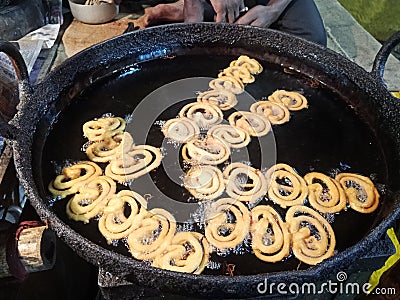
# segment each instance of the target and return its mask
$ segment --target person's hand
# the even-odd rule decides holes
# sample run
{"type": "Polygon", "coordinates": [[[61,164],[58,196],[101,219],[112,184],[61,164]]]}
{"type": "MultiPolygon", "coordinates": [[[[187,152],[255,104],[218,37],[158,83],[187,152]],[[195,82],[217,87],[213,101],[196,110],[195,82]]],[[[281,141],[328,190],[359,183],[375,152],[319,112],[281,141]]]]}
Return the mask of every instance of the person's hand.
{"type": "MultiPolygon", "coordinates": [[[[225,22],[234,23],[239,16],[241,11],[245,8],[244,4],[244,0],[209,0],[216,14],[215,22],[225,22]]],[[[184,0],[184,10],[185,22],[200,22],[204,20],[204,12],[206,1],[204,0],[184,0]]]]}
{"type": "Polygon", "coordinates": [[[215,21],[216,22],[225,22],[234,23],[235,21],[239,16],[241,11],[245,8],[244,1],[242,0],[210,0],[211,4],[213,7],[216,14],[215,21]]]}
{"type": "Polygon", "coordinates": [[[278,20],[278,19],[282,13],[290,3],[293,0],[271,0],[268,5],[264,6],[265,5],[258,5],[252,8],[244,15],[234,22],[237,24],[248,25],[267,28],[273,23],[278,20]]]}
{"type": "Polygon", "coordinates": [[[268,6],[258,5],[249,10],[246,14],[241,17],[235,22],[236,24],[249,25],[253,26],[266,28],[268,27],[277,19],[273,11],[268,9],[268,6]]]}

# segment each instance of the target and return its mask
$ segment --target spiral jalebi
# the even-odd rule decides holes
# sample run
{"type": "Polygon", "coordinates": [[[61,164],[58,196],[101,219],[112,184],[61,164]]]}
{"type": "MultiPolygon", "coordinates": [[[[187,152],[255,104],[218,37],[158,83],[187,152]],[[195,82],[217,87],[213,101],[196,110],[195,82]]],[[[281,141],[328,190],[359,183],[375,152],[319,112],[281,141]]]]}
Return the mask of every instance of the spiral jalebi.
{"type": "Polygon", "coordinates": [[[305,175],[304,178],[308,186],[309,194],[308,198],[311,206],[318,211],[322,213],[336,213],[342,210],[346,209],[347,200],[346,199],[346,195],[344,191],[338,182],[334,179],[328,176],[321,173],[316,172],[312,172],[305,175]]]}
{"type": "Polygon", "coordinates": [[[199,274],[202,272],[208,263],[210,249],[207,241],[203,235],[197,232],[178,232],[173,238],[170,245],[168,245],[162,253],[154,259],[152,265],[156,267],[172,271],[199,274]]]}
{"type": "Polygon", "coordinates": [[[234,107],[237,103],[237,98],[235,94],[228,90],[222,89],[213,89],[200,93],[197,97],[197,101],[201,103],[214,105],[219,107],[222,111],[228,110],[234,107]]]}
{"type": "Polygon", "coordinates": [[[192,139],[185,144],[182,148],[182,156],[184,160],[195,163],[200,164],[217,165],[224,162],[229,159],[231,153],[229,148],[222,142],[218,139],[211,136],[207,136],[203,138],[192,139]]]}
{"type": "Polygon", "coordinates": [[[255,80],[255,78],[246,67],[234,66],[230,66],[218,74],[218,77],[232,77],[239,81],[240,81],[244,84],[253,83],[255,80]]]}
{"type": "Polygon", "coordinates": [[[249,144],[251,140],[250,136],[248,132],[237,127],[227,124],[218,124],[210,128],[207,134],[218,139],[224,143],[231,148],[240,148],[245,147],[249,144]]]}
{"type": "Polygon", "coordinates": [[[290,113],[288,109],[282,104],[270,101],[259,101],[251,105],[250,110],[251,112],[263,115],[268,118],[271,124],[283,124],[289,121],[290,119],[290,113]]]}
{"type": "Polygon", "coordinates": [[[99,230],[106,239],[109,245],[115,240],[119,240],[125,238],[134,230],[139,227],[143,219],[147,213],[146,206],[147,204],[145,199],[134,191],[126,190],[122,190],[117,194],[110,198],[107,204],[103,209],[103,213],[99,220],[98,225],[99,230]],[[126,216],[126,206],[129,206],[129,216],[126,216]]]}
{"type": "Polygon", "coordinates": [[[288,224],[284,222],[278,213],[269,205],[261,205],[254,207],[251,211],[251,228],[250,230],[252,238],[252,248],[256,256],[260,259],[267,262],[277,262],[282,260],[290,254],[291,238],[288,227],[288,224]]]}
{"type": "Polygon", "coordinates": [[[103,140],[108,137],[112,137],[113,136],[124,132],[126,126],[126,122],[123,118],[117,117],[107,117],[103,118],[100,118],[96,120],[92,120],[87,122],[83,125],[83,130],[84,136],[88,138],[89,141],[99,141],[103,140]]]}
{"type": "Polygon", "coordinates": [[[239,80],[234,78],[234,77],[223,76],[218,78],[217,78],[210,81],[209,84],[210,89],[215,90],[226,90],[234,94],[240,94],[244,92],[244,87],[243,83],[239,80]]]}
{"type": "Polygon", "coordinates": [[[156,168],[161,164],[162,156],[160,149],[147,145],[138,145],[133,147],[130,151],[121,155],[110,161],[105,170],[106,175],[120,183],[124,183],[135,179],[147,173],[156,168]]]}
{"type": "Polygon", "coordinates": [[[292,206],[287,211],[285,219],[287,224],[289,224],[289,230],[292,235],[292,251],[296,258],[305,263],[311,265],[315,265],[332,256],[333,256],[336,244],[336,240],[334,232],[331,225],[319,213],[308,207],[304,206],[292,206]]]}
{"type": "Polygon", "coordinates": [[[265,116],[250,112],[242,111],[237,111],[233,113],[228,117],[229,123],[233,126],[238,127],[246,131],[250,136],[254,136],[259,137],[266,135],[270,132],[271,128],[271,124],[265,116]]]}
{"type": "Polygon", "coordinates": [[[307,185],[304,179],[296,173],[296,172],[293,168],[286,164],[281,163],[273,166],[266,172],[266,178],[269,185],[268,192],[267,194],[269,199],[284,208],[290,206],[299,205],[303,204],[305,200],[308,195],[308,190],[307,185]]]}
{"type": "Polygon", "coordinates": [[[68,202],[66,208],[66,212],[69,217],[70,218],[76,221],[80,221],[87,223],[93,218],[102,213],[104,208],[108,202],[110,198],[115,194],[116,190],[116,183],[110,178],[106,176],[97,176],[83,185],[78,188],[78,193],[73,196],[68,202]]]}
{"type": "Polygon", "coordinates": [[[225,180],[226,188],[226,192],[228,195],[230,197],[244,202],[255,203],[259,200],[266,194],[267,190],[267,181],[264,175],[261,171],[242,163],[235,162],[227,166],[224,171],[223,174],[225,180]]]}
{"type": "Polygon", "coordinates": [[[82,161],[71,166],[63,168],[62,173],[56,177],[53,181],[51,181],[48,187],[49,191],[55,196],[60,196],[58,197],[64,198],[69,195],[76,193],[81,186],[92,179],[101,175],[102,171],[100,167],[95,163],[88,161],[82,161]]]}
{"type": "Polygon", "coordinates": [[[370,213],[376,210],[379,204],[379,200],[380,196],[372,181],[367,177],[361,175],[350,173],[340,173],[334,178],[339,182],[343,188],[347,196],[348,201],[351,208],[358,212],[363,213],[370,213]]]}
{"type": "Polygon", "coordinates": [[[140,260],[147,260],[151,261],[162,254],[171,243],[176,231],[176,222],[174,217],[166,210],[158,208],[155,208],[147,212],[138,228],[137,228],[128,235],[127,241],[130,252],[133,257],[140,260]]]}
{"type": "Polygon", "coordinates": [[[202,200],[211,200],[216,198],[220,196],[223,192],[225,188],[223,176],[221,171],[217,168],[213,166],[207,165],[194,165],[186,174],[184,180],[184,185],[187,190],[196,198],[202,200]]]}
{"type": "Polygon", "coordinates": [[[200,129],[198,125],[192,120],[185,117],[183,118],[176,118],[168,120],[163,126],[162,129],[164,136],[180,143],[185,143],[189,140],[199,135],[200,133],[200,129]]]}
{"type": "Polygon", "coordinates": [[[196,123],[200,129],[207,130],[214,125],[221,123],[223,119],[223,114],[219,107],[215,105],[196,102],[190,103],[184,106],[179,113],[180,119],[185,117],[196,123]]]}
{"type": "Polygon", "coordinates": [[[243,68],[247,68],[250,73],[255,75],[260,74],[263,70],[263,68],[259,62],[255,59],[251,58],[246,55],[241,55],[238,59],[231,62],[230,65],[231,67],[235,66],[243,68]]]}
{"type": "Polygon", "coordinates": [[[207,218],[205,230],[205,236],[210,244],[218,249],[222,250],[235,248],[245,240],[249,233],[250,225],[250,213],[247,207],[241,202],[231,198],[221,198],[211,204],[210,208],[206,213],[206,218],[207,218]]]}
{"type": "Polygon", "coordinates": [[[297,92],[282,90],[278,90],[271,94],[268,98],[268,100],[274,102],[282,104],[286,106],[289,110],[293,111],[297,111],[308,107],[308,102],[306,98],[301,94],[297,92]]]}

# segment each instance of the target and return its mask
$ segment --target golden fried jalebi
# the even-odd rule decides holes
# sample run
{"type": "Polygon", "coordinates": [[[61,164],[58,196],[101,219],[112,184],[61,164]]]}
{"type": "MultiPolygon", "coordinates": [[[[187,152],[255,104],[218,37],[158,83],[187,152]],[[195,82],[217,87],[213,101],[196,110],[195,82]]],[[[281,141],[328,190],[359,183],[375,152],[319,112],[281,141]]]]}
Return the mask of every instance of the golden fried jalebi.
{"type": "Polygon", "coordinates": [[[184,143],[196,136],[200,134],[200,130],[198,126],[194,121],[185,117],[183,118],[177,118],[168,120],[163,126],[162,129],[164,136],[180,143],[184,143]]]}
{"type": "Polygon", "coordinates": [[[100,141],[107,137],[111,137],[115,135],[123,132],[126,126],[126,122],[123,118],[117,117],[108,117],[104,118],[100,118],[96,120],[92,120],[87,122],[83,125],[83,132],[86,137],[91,141],[100,141]]]}
{"type": "Polygon", "coordinates": [[[155,267],[178,272],[183,272],[187,273],[200,274],[208,263],[209,259],[210,248],[207,241],[203,235],[197,232],[178,232],[173,238],[171,244],[167,246],[163,253],[155,258],[152,264],[155,267]]]}
{"type": "Polygon", "coordinates": [[[273,102],[280,103],[286,106],[289,110],[293,111],[297,111],[308,107],[308,103],[306,98],[304,96],[297,92],[293,92],[284,90],[278,90],[271,94],[268,98],[268,100],[273,102]]]}
{"type": "Polygon", "coordinates": [[[261,172],[261,171],[242,163],[235,162],[227,166],[223,173],[223,176],[225,180],[226,188],[226,193],[232,198],[241,201],[252,203],[254,203],[265,195],[267,191],[267,182],[265,176],[261,172]]]}
{"type": "Polygon", "coordinates": [[[296,171],[291,167],[289,165],[280,163],[273,166],[268,170],[265,176],[269,185],[268,192],[268,198],[282,207],[285,208],[288,206],[299,205],[303,204],[308,194],[308,190],[307,185],[304,179],[296,173],[296,171]]]}
{"type": "Polygon", "coordinates": [[[67,204],[66,208],[66,212],[68,216],[72,219],[76,221],[83,221],[84,223],[88,223],[90,219],[96,216],[102,212],[109,199],[115,194],[116,190],[116,183],[110,178],[106,176],[97,176],[92,179],[79,187],[78,192],[71,198],[67,204]]]}
{"type": "Polygon", "coordinates": [[[308,198],[311,206],[318,211],[322,213],[336,213],[346,208],[346,195],[344,191],[338,182],[334,179],[328,176],[321,173],[316,172],[312,172],[305,175],[304,178],[308,186],[309,194],[308,198]]]}
{"type": "Polygon", "coordinates": [[[239,127],[249,133],[250,136],[255,136],[260,137],[265,135],[269,133],[271,129],[271,125],[267,118],[262,115],[250,112],[242,111],[237,111],[233,113],[228,117],[229,123],[233,126],[239,127]]]}
{"type": "Polygon", "coordinates": [[[194,165],[187,173],[183,179],[185,188],[196,198],[202,200],[209,200],[214,199],[220,196],[223,192],[225,188],[223,176],[221,170],[213,166],[207,165],[194,165]]]}
{"type": "Polygon", "coordinates": [[[241,55],[238,59],[231,62],[230,65],[231,67],[235,66],[243,68],[247,68],[247,69],[250,73],[255,75],[260,74],[263,70],[263,68],[260,63],[256,60],[249,57],[245,55],[241,55]]]}
{"type": "Polygon", "coordinates": [[[333,256],[336,243],[335,235],[331,226],[319,213],[308,207],[304,206],[291,206],[286,213],[286,222],[289,226],[289,230],[292,235],[292,250],[296,258],[305,263],[311,265],[315,265],[328,258],[333,256]]]}
{"type": "Polygon", "coordinates": [[[221,110],[217,106],[209,104],[194,102],[195,103],[190,103],[184,106],[179,113],[180,118],[186,117],[196,123],[200,129],[204,129],[207,130],[214,125],[221,123],[223,119],[223,114],[221,110]]]}
{"type": "Polygon", "coordinates": [[[223,198],[214,202],[206,212],[206,218],[207,218],[205,230],[205,235],[209,243],[213,246],[221,250],[234,248],[243,242],[249,233],[250,223],[250,213],[247,207],[243,203],[231,198],[223,198]]]}
{"type": "Polygon", "coordinates": [[[240,81],[245,84],[254,82],[255,78],[246,67],[232,66],[230,66],[218,74],[218,77],[223,77],[227,76],[228,77],[232,77],[240,81]]]}
{"type": "Polygon", "coordinates": [[[218,139],[224,143],[231,148],[239,148],[246,147],[250,142],[250,136],[247,131],[245,131],[237,127],[231,125],[225,124],[218,124],[210,128],[207,134],[218,139]]]}
{"type": "Polygon", "coordinates": [[[229,159],[230,153],[230,149],[222,142],[218,139],[211,136],[207,136],[204,138],[198,138],[192,139],[185,144],[182,148],[182,156],[184,160],[196,163],[213,165],[217,165],[224,162],[229,159]]]}
{"type": "Polygon", "coordinates": [[[137,178],[147,173],[156,168],[161,164],[162,156],[160,149],[147,145],[138,145],[132,147],[129,151],[118,157],[110,161],[105,170],[105,174],[120,183],[124,183],[137,178]]]}
{"type": "Polygon", "coordinates": [[[118,148],[122,146],[123,132],[112,137],[108,137],[103,140],[89,145],[86,149],[86,153],[88,157],[91,161],[98,162],[107,162],[113,159],[118,152],[118,148]]]}
{"type": "Polygon", "coordinates": [[[197,101],[201,103],[209,104],[218,106],[222,111],[228,110],[232,108],[237,104],[237,100],[236,95],[228,90],[222,89],[213,89],[200,93],[197,98],[197,101]]]}
{"type": "Polygon", "coordinates": [[[244,87],[243,83],[239,80],[238,80],[233,77],[224,76],[217,78],[210,81],[209,84],[210,89],[215,90],[226,90],[231,92],[234,94],[240,94],[244,92],[244,87]]]}
{"type": "Polygon", "coordinates": [[[351,208],[361,213],[370,213],[376,210],[379,204],[379,200],[380,196],[372,181],[367,177],[356,174],[348,173],[340,173],[334,178],[339,182],[343,188],[347,196],[348,201],[351,208]]]}
{"type": "Polygon", "coordinates": [[[250,230],[252,238],[252,248],[256,256],[260,259],[267,262],[276,262],[280,261],[289,255],[291,243],[291,236],[288,228],[288,224],[284,222],[278,213],[269,205],[260,205],[255,207],[251,211],[251,226],[250,230]]]}
{"type": "Polygon", "coordinates": [[[103,213],[99,220],[98,227],[100,232],[106,239],[108,244],[112,244],[112,241],[125,238],[134,230],[139,227],[144,217],[147,213],[146,207],[147,205],[146,200],[141,196],[135,192],[128,190],[122,190],[117,194],[110,198],[107,204],[103,209],[103,213]],[[126,206],[129,206],[129,217],[125,215],[126,206]]]}
{"type": "Polygon", "coordinates": [[[259,114],[266,116],[271,123],[272,124],[283,124],[289,121],[290,117],[290,113],[287,107],[282,104],[270,101],[259,101],[251,105],[250,110],[251,112],[259,114]]]}
{"type": "Polygon", "coordinates": [[[54,195],[59,197],[64,198],[69,195],[76,193],[81,186],[93,178],[98,176],[102,174],[101,168],[95,163],[88,161],[82,161],[71,166],[63,168],[62,174],[57,176],[48,186],[49,191],[54,195]]]}
{"type": "Polygon", "coordinates": [[[171,243],[176,231],[176,222],[174,217],[166,210],[158,208],[151,209],[143,219],[139,227],[129,234],[127,240],[128,246],[132,256],[137,259],[142,260],[152,260],[161,255],[164,251],[171,243]]]}

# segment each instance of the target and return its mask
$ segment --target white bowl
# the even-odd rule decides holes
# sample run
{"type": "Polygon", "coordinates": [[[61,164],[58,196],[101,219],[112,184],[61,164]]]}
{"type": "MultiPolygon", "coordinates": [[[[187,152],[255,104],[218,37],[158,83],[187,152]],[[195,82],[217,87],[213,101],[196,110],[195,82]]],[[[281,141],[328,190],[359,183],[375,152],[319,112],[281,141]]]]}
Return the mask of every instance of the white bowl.
{"type": "Polygon", "coordinates": [[[97,5],[85,5],[86,0],[69,0],[69,3],[72,15],[78,20],[84,23],[91,24],[99,24],[107,22],[112,20],[118,15],[119,11],[119,5],[115,4],[103,3],[103,2],[97,5]]]}

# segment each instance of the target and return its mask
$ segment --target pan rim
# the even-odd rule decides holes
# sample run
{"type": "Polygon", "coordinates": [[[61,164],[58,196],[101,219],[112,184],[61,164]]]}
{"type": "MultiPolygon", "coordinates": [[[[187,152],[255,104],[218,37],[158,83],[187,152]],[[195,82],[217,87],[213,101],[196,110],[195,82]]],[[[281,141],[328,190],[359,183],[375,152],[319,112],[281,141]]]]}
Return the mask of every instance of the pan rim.
{"type": "MultiPolygon", "coordinates": [[[[24,135],[17,140],[12,142],[14,147],[14,156],[17,170],[23,186],[32,204],[42,220],[48,223],[49,227],[55,230],[58,236],[74,249],[77,254],[96,265],[103,267],[118,264],[122,271],[128,266],[134,269],[146,270],[148,274],[171,277],[178,279],[200,280],[206,282],[211,278],[218,281],[221,286],[230,284],[234,282],[251,283],[260,282],[266,278],[293,277],[305,279],[323,273],[327,270],[338,270],[348,264],[355,253],[365,253],[369,250],[371,242],[378,240],[400,215],[399,208],[388,218],[382,222],[360,242],[318,265],[301,271],[286,271],[274,273],[267,273],[252,275],[238,275],[233,278],[225,275],[196,275],[163,270],[148,266],[141,262],[134,259],[106,249],[86,239],[67,225],[45,205],[38,192],[33,177],[33,172],[25,163],[29,162],[28,166],[32,167],[30,150],[33,138],[24,135]],[[85,256],[82,250],[83,244],[94,253],[98,253],[101,260],[85,256]],[[76,236],[82,239],[79,243],[75,240],[76,236]],[[23,158],[20,154],[25,154],[23,158]]],[[[201,24],[175,24],[146,29],[141,32],[133,32],[121,37],[114,38],[85,50],[73,57],[69,58],[67,62],[58,67],[43,79],[37,88],[43,87],[48,82],[54,82],[57,86],[61,86],[57,81],[57,76],[63,73],[68,63],[80,61],[87,56],[91,57],[105,45],[111,45],[116,42],[134,40],[142,35],[151,34],[158,30],[172,30],[176,32],[189,29],[197,33],[204,29],[237,30],[228,24],[201,24]]],[[[283,33],[268,29],[258,29],[248,26],[238,26],[244,30],[268,36],[289,38],[306,49],[316,49],[326,51],[328,57],[337,57],[340,61],[337,67],[347,66],[343,70],[346,76],[352,80],[361,74],[365,76],[364,81],[374,81],[369,73],[354,63],[328,49],[288,35],[283,33]]],[[[14,125],[24,133],[34,128],[41,117],[40,112],[36,111],[40,115],[30,116],[36,123],[27,125],[23,118],[32,113],[32,104],[23,106],[13,121],[14,125]]],[[[304,60],[316,60],[320,57],[310,50],[304,60]]],[[[387,92],[380,84],[374,82],[373,86],[381,93],[387,92]]],[[[54,97],[49,97],[43,107],[55,100],[54,97]]],[[[400,198],[396,197],[395,206],[399,207],[400,198]]],[[[388,95],[383,101],[394,101],[388,95]]],[[[274,49],[279,52],[280,46],[278,42],[274,49]]],[[[118,60],[120,56],[116,55],[112,60],[118,60]]],[[[66,82],[73,82],[72,76],[66,82]]],[[[366,92],[372,97],[370,89],[366,92]]]]}

